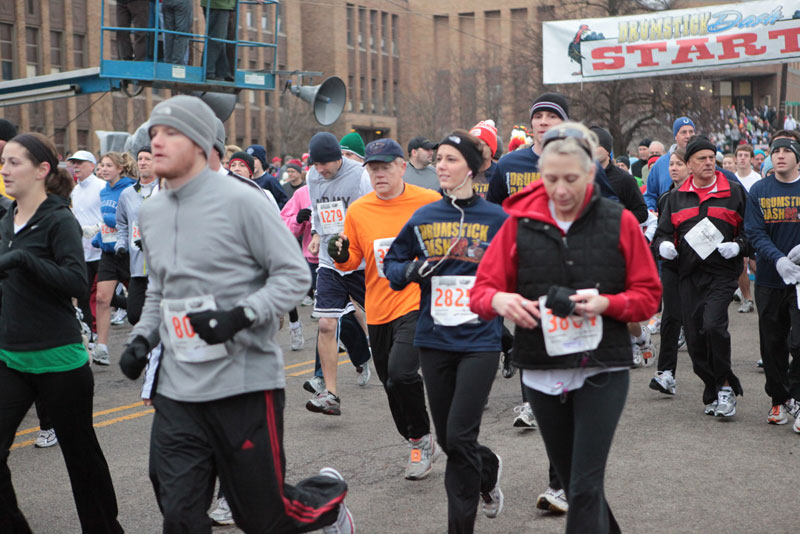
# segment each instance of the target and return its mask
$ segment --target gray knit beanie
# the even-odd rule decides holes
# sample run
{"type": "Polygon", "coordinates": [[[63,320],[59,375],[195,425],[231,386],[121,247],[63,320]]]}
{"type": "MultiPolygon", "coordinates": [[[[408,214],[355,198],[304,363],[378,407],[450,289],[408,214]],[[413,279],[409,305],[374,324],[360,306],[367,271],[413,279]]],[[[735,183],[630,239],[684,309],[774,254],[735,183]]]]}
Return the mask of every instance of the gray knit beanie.
{"type": "Polygon", "coordinates": [[[226,150],[225,141],[226,143],[226,134],[224,125],[222,121],[217,117],[215,117],[215,138],[213,146],[219,154],[221,159],[224,157],[226,150]]]}
{"type": "Polygon", "coordinates": [[[207,159],[215,143],[216,117],[210,107],[197,97],[185,95],[178,95],[162,102],[153,108],[149,121],[150,128],[157,125],[164,125],[174,128],[190,139],[203,150],[207,159]]]}

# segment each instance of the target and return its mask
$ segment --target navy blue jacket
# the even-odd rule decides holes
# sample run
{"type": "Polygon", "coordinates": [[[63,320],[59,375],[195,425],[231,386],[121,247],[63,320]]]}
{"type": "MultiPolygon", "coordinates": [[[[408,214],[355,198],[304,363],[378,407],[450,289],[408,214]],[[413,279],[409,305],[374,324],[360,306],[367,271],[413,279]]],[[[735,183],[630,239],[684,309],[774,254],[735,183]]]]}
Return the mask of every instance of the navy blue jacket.
{"type": "MultiPolygon", "coordinates": [[[[447,275],[476,276],[479,263],[489,244],[508,216],[501,207],[475,195],[469,199],[457,201],[465,212],[463,235],[447,259],[438,266],[435,271],[420,284],[421,296],[419,315],[414,342],[414,346],[454,352],[488,352],[501,350],[502,320],[498,318],[488,322],[478,318],[476,322],[453,326],[435,325],[431,315],[431,277],[447,275]]],[[[393,290],[400,290],[406,286],[405,270],[408,264],[416,258],[427,258],[430,264],[434,264],[444,255],[459,231],[460,212],[453,207],[448,197],[417,210],[400,232],[384,259],[384,271],[393,290]]]]}
{"type": "Polygon", "coordinates": [[[254,180],[261,188],[270,191],[277,203],[280,209],[282,209],[288,200],[288,197],[280,183],[275,177],[270,174],[265,172],[262,176],[254,180]]]}

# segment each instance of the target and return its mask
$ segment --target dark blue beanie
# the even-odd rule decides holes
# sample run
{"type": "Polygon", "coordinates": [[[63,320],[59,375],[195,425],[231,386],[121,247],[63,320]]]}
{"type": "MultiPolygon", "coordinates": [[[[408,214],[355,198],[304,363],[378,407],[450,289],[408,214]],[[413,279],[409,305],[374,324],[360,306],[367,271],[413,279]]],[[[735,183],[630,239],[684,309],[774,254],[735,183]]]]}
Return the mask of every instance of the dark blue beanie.
{"type": "Polygon", "coordinates": [[[325,163],[340,160],[342,159],[342,151],[338,140],[333,134],[326,132],[317,132],[311,139],[309,143],[309,151],[311,160],[316,163],[325,163]]]}

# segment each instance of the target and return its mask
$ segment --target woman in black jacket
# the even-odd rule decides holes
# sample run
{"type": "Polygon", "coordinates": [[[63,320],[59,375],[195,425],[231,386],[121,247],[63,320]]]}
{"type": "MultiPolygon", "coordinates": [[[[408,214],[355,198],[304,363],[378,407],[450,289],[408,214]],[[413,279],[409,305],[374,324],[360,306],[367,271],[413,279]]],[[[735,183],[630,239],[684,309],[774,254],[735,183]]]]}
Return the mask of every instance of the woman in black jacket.
{"type": "Polygon", "coordinates": [[[83,533],[121,533],[122,529],[117,520],[117,503],[108,467],[92,427],[93,378],[71,299],[87,292],[86,275],[80,228],[65,198],[46,193],[71,178],[59,168],[55,150],[50,140],[39,134],[19,134],[4,147],[1,172],[7,192],[17,199],[0,222],[0,277],[4,278],[0,314],[0,532],[26,533],[31,531],[18,506],[7,464],[8,455],[18,426],[35,400],[42,402],[52,420],[62,448],[83,533]]]}

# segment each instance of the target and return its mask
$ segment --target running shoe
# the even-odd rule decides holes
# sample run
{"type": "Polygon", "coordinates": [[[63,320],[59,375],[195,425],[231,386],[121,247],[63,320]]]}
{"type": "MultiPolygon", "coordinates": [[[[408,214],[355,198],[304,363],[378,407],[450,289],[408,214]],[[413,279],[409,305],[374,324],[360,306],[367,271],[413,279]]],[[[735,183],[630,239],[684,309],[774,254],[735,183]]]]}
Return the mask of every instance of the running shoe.
{"type": "Polygon", "coordinates": [[[644,366],[644,358],[641,345],[640,347],[638,343],[632,343],[633,359],[633,368],[639,368],[644,366]]]}
{"type": "Polygon", "coordinates": [[[684,348],[686,345],[686,341],[684,332],[683,327],[681,327],[678,340],[677,347],[679,350],[684,348]]]}
{"type": "Polygon", "coordinates": [[[341,406],[339,397],[325,390],[323,390],[315,395],[314,397],[307,402],[306,407],[309,411],[317,413],[322,413],[326,415],[341,415],[341,406]]]}
{"type": "Polygon", "coordinates": [[[548,487],[544,493],[539,495],[536,504],[536,508],[542,510],[549,511],[561,514],[566,513],[569,508],[565,492],[563,489],[558,490],[548,487]]]}
{"type": "Polygon", "coordinates": [[[371,377],[371,372],[369,363],[369,359],[368,361],[361,365],[356,367],[357,379],[357,384],[362,387],[367,385],[371,377]]]}
{"type": "Polygon", "coordinates": [[[743,300],[741,290],[738,288],[737,288],[733,296],[733,301],[737,302],[741,302],[743,300]]]}
{"type": "Polygon", "coordinates": [[[305,341],[304,338],[301,325],[299,325],[295,328],[290,328],[291,344],[291,351],[297,351],[301,350],[304,346],[305,341]]]}
{"type": "Polygon", "coordinates": [[[676,384],[672,372],[668,370],[656,372],[655,376],[650,381],[649,387],[654,390],[659,391],[665,394],[675,395],[676,391],[676,384]]]}
{"type": "Polygon", "coordinates": [[[484,515],[488,518],[495,518],[499,515],[503,508],[504,496],[500,486],[500,481],[502,473],[502,460],[500,456],[496,454],[498,461],[498,466],[496,483],[493,489],[487,493],[481,492],[481,497],[483,501],[482,507],[484,515]]]}
{"type": "Polygon", "coordinates": [[[800,404],[795,399],[791,398],[785,402],[784,405],[786,412],[793,417],[796,418],[800,417],[800,404]]]}
{"type": "Polygon", "coordinates": [[[645,335],[645,341],[638,344],[641,350],[642,361],[642,365],[645,367],[651,366],[656,360],[655,355],[655,351],[654,346],[652,342],[651,335],[648,329],[641,329],[645,335]]]}
{"type": "Polygon", "coordinates": [[[107,366],[111,364],[110,363],[109,354],[107,348],[98,344],[94,349],[92,353],[92,358],[93,362],[99,365],[107,366]]]}
{"type": "Polygon", "coordinates": [[[97,344],[97,334],[93,332],[89,338],[89,341],[87,345],[87,349],[89,352],[93,352],[97,344]]]}
{"type": "MultiPolygon", "coordinates": [[[[339,512],[336,521],[330,525],[323,527],[322,534],[355,534],[355,527],[352,515],[346,504],[342,501],[339,507],[339,512]]],[[[320,470],[320,475],[327,476],[344,481],[343,476],[335,469],[331,467],[326,467],[320,470]]]]}
{"type": "Polygon", "coordinates": [[[764,366],[763,359],[758,359],[760,360],[757,360],[756,364],[758,368],[763,368],[764,366]]]}
{"type": "Polygon", "coordinates": [[[230,508],[225,497],[221,497],[217,502],[217,506],[209,515],[215,525],[231,525],[235,524],[230,508]]]}
{"type": "Polygon", "coordinates": [[[304,382],[303,387],[305,390],[315,395],[323,391],[325,391],[326,387],[325,382],[323,377],[314,376],[311,379],[304,382]]]}
{"type": "Polygon", "coordinates": [[[743,299],[741,304],[737,311],[740,313],[749,313],[754,311],[754,304],[752,300],[744,299],[743,299]]]}
{"type": "Polygon", "coordinates": [[[708,415],[714,416],[717,408],[718,402],[719,401],[715,400],[713,402],[705,405],[704,408],[704,412],[707,416],[708,415]]]}
{"type": "Polygon", "coordinates": [[[124,309],[117,309],[117,310],[110,320],[110,324],[117,326],[124,324],[127,317],[127,311],[124,309]]]}
{"type": "Polygon", "coordinates": [[[793,431],[796,433],[800,434],[800,417],[797,417],[793,425],[793,431]]]}
{"type": "Polygon", "coordinates": [[[308,295],[306,295],[301,302],[301,306],[310,306],[314,304],[313,298],[308,295]]]}
{"type": "Polygon", "coordinates": [[[502,357],[502,374],[504,378],[510,378],[514,376],[516,369],[511,362],[511,353],[510,351],[507,353],[503,352],[502,357]]]}
{"type": "Polygon", "coordinates": [[[441,451],[432,434],[428,434],[416,440],[409,439],[411,449],[409,459],[405,471],[405,478],[408,480],[420,480],[426,477],[431,473],[433,461],[441,455],[441,451]]]}
{"type": "Polygon", "coordinates": [[[520,405],[513,408],[513,410],[517,415],[513,423],[513,427],[528,429],[536,429],[537,427],[535,417],[529,402],[525,402],[520,405]]]}
{"type": "Polygon", "coordinates": [[[48,430],[38,430],[37,438],[34,444],[35,448],[48,448],[53,446],[57,444],[58,442],[55,432],[52,428],[48,430]]]}
{"type": "Polygon", "coordinates": [[[789,422],[789,419],[784,404],[772,406],[767,419],[768,424],[779,425],[783,425],[789,422]]]}
{"type": "Polygon", "coordinates": [[[652,335],[660,333],[661,322],[661,318],[659,315],[655,315],[650,319],[646,328],[647,328],[652,335]]]}
{"type": "Polygon", "coordinates": [[[721,388],[718,393],[717,406],[715,410],[714,415],[718,417],[730,417],[736,414],[736,401],[735,396],[731,388],[727,386],[721,388]]]}

